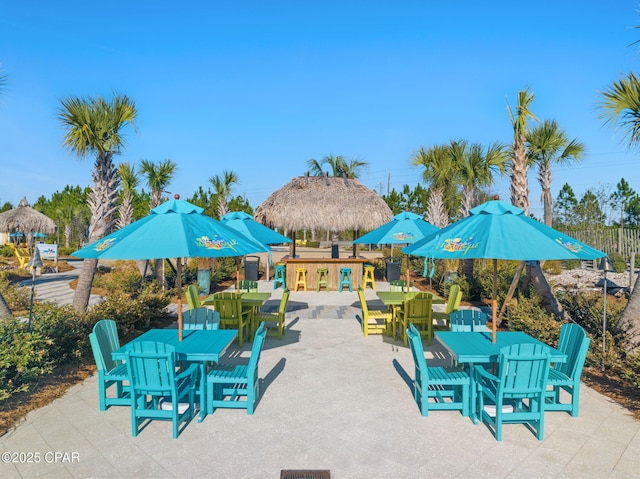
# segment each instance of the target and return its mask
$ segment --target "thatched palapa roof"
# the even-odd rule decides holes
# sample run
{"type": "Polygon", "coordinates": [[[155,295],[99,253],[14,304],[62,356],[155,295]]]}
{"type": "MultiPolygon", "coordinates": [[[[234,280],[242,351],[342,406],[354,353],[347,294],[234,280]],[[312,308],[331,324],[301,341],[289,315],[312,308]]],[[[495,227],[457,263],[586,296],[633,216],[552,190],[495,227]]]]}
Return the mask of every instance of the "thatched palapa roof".
{"type": "Polygon", "coordinates": [[[342,231],[353,229],[360,230],[370,230],[376,228],[392,219],[392,212],[382,198],[374,191],[364,186],[356,179],[322,176],[304,176],[294,178],[287,184],[270,195],[257,209],[254,216],[255,220],[270,227],[283,228],[290,231],[306,229],[311,230],[342,231]]]}
{"type": "Polygon", "coordinates": [[[10,233],[21,232],[29,238],[35,233],[38,232],[49,234],[55,233],[56,229],[56,223],[50,218],[36,210],[30,207],[25,197],[23,197],[18,207],[0,214],[0,231],[10,233]]]}

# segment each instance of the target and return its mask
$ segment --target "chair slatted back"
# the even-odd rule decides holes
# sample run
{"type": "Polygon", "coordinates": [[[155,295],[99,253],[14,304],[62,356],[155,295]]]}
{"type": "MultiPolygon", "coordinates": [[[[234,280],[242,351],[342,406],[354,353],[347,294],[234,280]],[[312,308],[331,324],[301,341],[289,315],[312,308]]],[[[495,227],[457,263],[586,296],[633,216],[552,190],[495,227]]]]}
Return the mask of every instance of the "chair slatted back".
{"type": "Polygon", "coordinates": [[[541,344],[523,343],[504,347],[500,351],[498,376],[500,380],[496,394],[511,399],[543,397],[547,381],[551,358],[549,348],[541,344]]]}
{"type": "Polygon", "coordinates": [[[189,284],[186,290],[186,296],[188,305],[190,309],[194,309],[202,307],[201,301],[200,301],[198,289],[196,284],[189,284]]]}
{"type": "Polygon", "coordinates": [[[183,312],[183,330],[207,330],[218,329],[219,313],[210,309],[205,307],[190,309],[183,312]]]}
{"type": "Polygon", "coordinates": [[[486,314],[478,310],[464,309],[455,311],[450,314],[451,331],[456,332],[484,332],[488,331],[486,324],[487,318],[486,314]]]}
{"type": "Polygon", "coordinates": [[[287,308],[290,294],[290,290],[286,289],[283,292],[280,303],[278,311],[278,315],[283,317],[286,313],[287,308]]]}
{"type": "Polygon", "coordinates": [[[455,284],[450,286],[449,290],[449,294],[446,305],[445,312],[447,314],[457,311],[460,305],[462,294],[461,290],[459,285],[455,284]]]}
{"type": "Polygon", "coordinates": [[[257,372],[257,368],[265,339],[267,331],[266,326],[263,321],[256,332],[247,369],[248,377],[253,377],[257,372]]]}
{"type": "Polygon", "coordinates": [[[235,285],[237,286],[237,290],[241,292],[257,292],[258,290],[258,284],[256,281],[252,280],[248,280],[244,279],[245,280],[241,280],[235,285]]]}
{"type": "Polygon", "coordinates": [[[570,378],[575,379],[580,377],[586,358],[590,341],[584,329],[577,324],[567,323],[562,326],[557,350],[567,355],[567,361],[564,363],[554,363],[554,369],[558,370],[570,378]]]}
{"type": "Polygon", "coordinates": [[[214,293],[214,309],[220,314],[220,320],[241,319],[242,315],[241,295],[234,292],[220,292],[218,293],[214,293]]]}
{"type": "Polygon", "coordinates": [[[105,319],[97,322],[89,336],[96,365],[99,371],[110,371],[121,364],[122,361],[112,359],[112,352],[120,348],[120,342],[115,321],[105,319]]]}
{"type": "Polygon", "coordinates": [[[405,302],[405,313],[407,316],[409,322],[413,322],[413,320],[421,320],[426,321],[431,320],[432,312],[432,296],[430,293],[422,292],[416,294],[405,302]]]}
{"type": "Polygon", "coordinates": [[[365,298],[363,289],[360,286],[358,289],[358,296],[361,304],[361,308],[363,312],[363,320],[365,321],[367,320],[369,315],[368,308],[365,298]]]}
{"type": "Polygon", "coordinates": [[[412,324],[410,324],[407,333],[415,367],[415,377],[422,379],[423,388],[428,389],[428,369],[421,336],[417,328],[412,324]]]}
{"type": "Polygon", "coordinates": [[[175,348],[164,343],[149,341],[140,341],[131,344],[131,350],[126,353],[126,361],[132,386],[138,394],[164,395],[175,395],[175,373],[176,361],[175,348]]]}

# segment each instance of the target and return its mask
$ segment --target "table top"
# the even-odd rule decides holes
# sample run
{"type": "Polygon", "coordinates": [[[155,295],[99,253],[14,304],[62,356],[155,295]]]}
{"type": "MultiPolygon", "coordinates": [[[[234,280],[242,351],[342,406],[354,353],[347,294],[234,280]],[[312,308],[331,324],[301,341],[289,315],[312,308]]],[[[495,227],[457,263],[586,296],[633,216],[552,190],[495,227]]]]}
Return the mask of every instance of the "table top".
{"type": "Polygon", "coordinates": [[[166,343],[175,347],[178,354],[183,359],[191,361],[219,361],[221,355],[237,336],[237,330],[230,329],[226,330],[189,330],[183,331],[183,340],[179,342],[177,329],[151,329],[132,341],[115,350],[112,354],[113,359],[125,360],[125,352],[130,349],[132,343],[144,341],[154,341],[166,343]]]}
{"type": "MultiPolygon", "coordinates": [[[[244,303],[254,303],[258,302],[262,304],[262,303],[266,301],[271,297],[271,293],[267,292],[245,292],[241,294],[241,301],[244,303]]],[[[214,305],[214,295],[212,294],[201,300],[201,305],[214,305]]]]}
{"type": "Polygon", "coordinates": [[[435,332],[435,336],[439,341],[459,363],[490,363],[498,361],[499,352],[502,347],[520,343],[527,343],[540,344],[546,346],[551,350],[552,358],[552,362],[565,362],[567,358],[566,355],[534,338],[523,332],[496,332],[496,343],[492,343],[492,334],[489,332],[435,332]]]}
{"type": "MultiPolygon", "coordinates": [[[[401,305],[407,300],[416,295],[419,291],[414,291],[406,293],[398,291],[382,291],[376,293],[380,300],[387,306],[392,305],[401,305]]],[[[432,304],[443,304],[445,303],[444,299],[432,294],[432,304]]]]}

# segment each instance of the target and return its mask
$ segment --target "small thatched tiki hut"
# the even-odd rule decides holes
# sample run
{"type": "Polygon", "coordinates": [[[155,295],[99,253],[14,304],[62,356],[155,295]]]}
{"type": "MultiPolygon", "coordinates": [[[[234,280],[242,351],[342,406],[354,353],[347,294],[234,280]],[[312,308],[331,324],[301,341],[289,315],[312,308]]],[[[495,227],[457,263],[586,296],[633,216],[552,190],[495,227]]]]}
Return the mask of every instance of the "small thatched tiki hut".
{"type": "Polygon", "coordinates": [[[382,198],[374,191],[362,185],[357,179],[322,176],[305,176],[294,178],[287,184],[270,195],[257,209],[254,216],[255,220],[270,227],[283,228],[289,231],[306,230],[339,232],[349,230],[372,230],[391,220],[392,212],[382,198]]]}
{"type": "Polygon", "coordinates": [[[0,232],[7,233],[23,233],[24,237],[31,246],[34,233],[54,234],[56,230],[56,223],[50,218],[29,206],[26,197],[23,197],[18,207],[0,214],[0,232]]]}

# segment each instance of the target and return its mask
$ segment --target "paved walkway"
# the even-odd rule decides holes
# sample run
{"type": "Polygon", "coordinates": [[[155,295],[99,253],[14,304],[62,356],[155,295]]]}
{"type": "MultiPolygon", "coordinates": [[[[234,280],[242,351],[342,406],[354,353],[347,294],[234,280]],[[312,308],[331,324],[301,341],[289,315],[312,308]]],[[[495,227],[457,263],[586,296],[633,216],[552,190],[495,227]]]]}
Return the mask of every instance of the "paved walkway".
{"type": "MultiPolygon", "coordinates": [[[[131,437],[129,408],[113,407],[104,413],[97,410],[97,385],[95,376],[71,388],[63,398],[33,412],[13,431],[0,438],[0,475],[3,479],[40,477],[241,478],[278,478],[282,469],[330,469],[332,478],[535,478],[558,477],[583,478],[640,478],[640,423],[618,404],[583,385],[579,418],[560,412],[545,414],[545,439],[541,442],[523,425],[505,426],[502,443],[497,443],[485,425],[475,425],[455,411],[436,411],[423,418],[414,402],[410,384],[413,368],[410,350],[397,341],[382,336],[363,337],[356,317],[360,312],[356,292],[291,293],[285,339],[267,338],[260,364],[263,395],[252,417],[243,410],[219,410],[200,423],[192,422],[176,441],[171,438],[170,423],[154,421],[136,438],[131,437]],[[39,453],[39,463],[24,463],[31,453],[39,453]],[[7,453],[26,453],[7,464],[7,453]]],[[[426,352],[431,365],[449,365],[449,357],[436,341],[426,352]]],[[[271,283],[260,282],[260,290],[274,292],[269,306],[275,308],[283,290],[273,290],[271,283]]],[[[250,345],[227,352],[231,357],[248,356],[250,345]]],[[[367,298],[374,302],[375,294],[367,289],[367,298]]]]}

